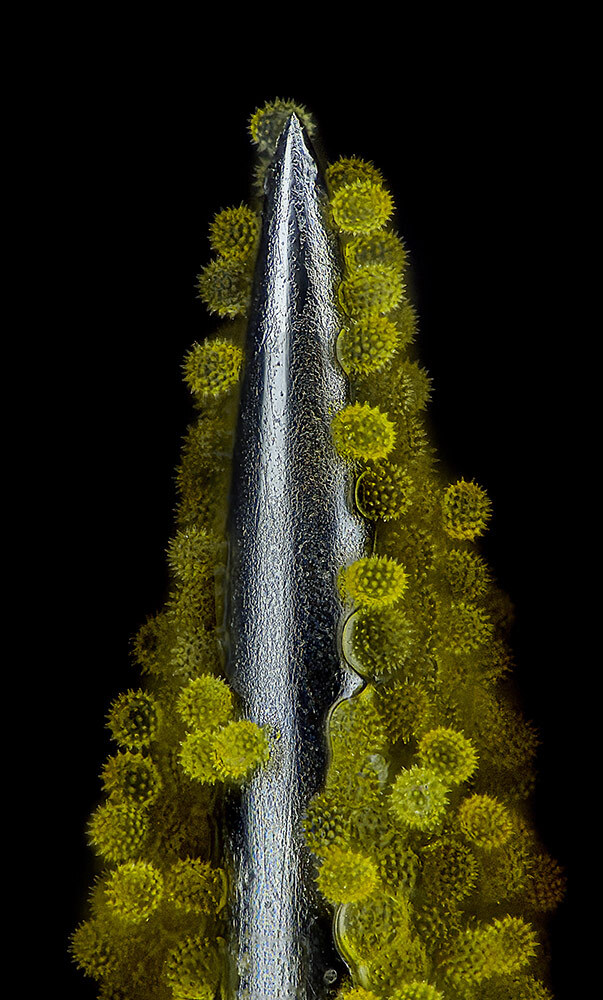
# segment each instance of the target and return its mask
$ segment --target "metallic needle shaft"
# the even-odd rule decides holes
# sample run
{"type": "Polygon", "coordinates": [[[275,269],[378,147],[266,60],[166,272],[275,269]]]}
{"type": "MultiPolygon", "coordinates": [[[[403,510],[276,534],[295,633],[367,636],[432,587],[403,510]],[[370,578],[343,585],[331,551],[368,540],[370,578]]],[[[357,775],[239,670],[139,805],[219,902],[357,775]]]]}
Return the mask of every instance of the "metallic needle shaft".
{"type": "Polygon", "coordinates": [[[262,230],[247,337],[246,358],[235,444],[229,519],[229,566],[225,624],[228,637],[230,678],[253,722],[270,725],[277,736],[270,761],[250,782],[230,816],[229,848],[237,876],[231,951],[236,967],[239,1000],[308,1000],[325,996],[330,969],[342,969],[332,945],[329,921],[321,914],[308,852],[303,843],[301,824],[308,801],[324,782],[327,760],[325,725],[328,710],[341,695],[349,695],[359,680],[344,667],[336,644],[342,609],[335,582],[338,568],[364,554],[367,542],[366,526],[348,507],[349,474],[333,448],[330,426],[333,415],[346,403],[346,384],[335,358],[335,340],[341,326],[335,299],[340,270],[337,242],[325,223],[326,195],[313,154],[297,117],[292,113],[283,131],[266,182],[262,230]]]}

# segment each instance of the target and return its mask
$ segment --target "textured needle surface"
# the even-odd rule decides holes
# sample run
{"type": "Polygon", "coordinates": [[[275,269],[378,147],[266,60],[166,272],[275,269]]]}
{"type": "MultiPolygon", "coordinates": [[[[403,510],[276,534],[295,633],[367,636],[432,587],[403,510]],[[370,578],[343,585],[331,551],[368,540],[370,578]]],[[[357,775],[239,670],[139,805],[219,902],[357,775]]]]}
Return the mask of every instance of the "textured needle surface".
{"type": "Polygon", "coordinates": [[[314,157],[296,115],[289,117],[266,181],[262,231],[247,338],[245,369],[235,447],[229,522],[229,579],[226,615],[231,679],[253,721],[272,726],[271,760],[244,789],[241,804],[232,810],[230,847],[237,875],[232,944],[239,979],[238,996],[254,1000],[324,997],[329,968],[341,967],[331,942],[331,929],[318,904],[311,866],[300,828],[307,803],[323,783],[327,762],[325,722],[328,711],[340,695],[349,695],[358,681],[342,666],[337,648],[337,631],[342,609],[336,586],[337,569],[363,554],[367,544],[367,526],[348,508],[349,474],[334,449],[330,429],[333,414],[346,403],[346,383],[335,359],[334,344],[341,325],[333,294],[341,274],[336,241],[325,224],[325,193],[314,157]]]}

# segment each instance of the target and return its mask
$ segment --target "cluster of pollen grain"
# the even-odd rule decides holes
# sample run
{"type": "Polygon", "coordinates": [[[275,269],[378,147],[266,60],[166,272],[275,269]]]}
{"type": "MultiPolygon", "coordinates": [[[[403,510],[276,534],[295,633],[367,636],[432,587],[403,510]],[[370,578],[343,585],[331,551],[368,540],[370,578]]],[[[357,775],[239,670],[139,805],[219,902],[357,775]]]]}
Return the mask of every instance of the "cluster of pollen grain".
{"type": "MultiPolygon", "coordinates": [[[[307,807],[304,836],[316,860],[316,886],[337,913],[337,943],[351,974],[336,1000],[495,1000],[551,1000],[537,938],[545,917],[563,898],[564,874],[537,839],[525,802],[533,789],[536,734],[508,695],[506,681],[514,663],[508,638],[512,612],[475,547],[492,517],[488,494],[474,482],[444,482],[423,415],[430,395],[430,380],[414,358],[417,317],[406,293],[407,253],[392,224],[394,203],[381,173],[372,163],[348,156],[327,169],[331,221],[339,234],[345,271],[336,294],[343,314],[336,356],[351,385],[350,404],[332,419],[333,444],[356,478],[356,513],[370,520],[374,536],[370,554],[341,569],[338,582],[348,617],[342,630],[342,654],[365,681],[361,689],[334,705],[328,724],[330,760],[325,786],[307,807]]],[[[90,818],[87,835],[104,868],[91,896],[91,915],[74,931],[70,950],[80,970],[98,981],[99,997],[134,1000],[212,1000],[227,983],[228,893],[231,878],[217,833],[225,790],[231,796],[269,757],[269,730],[246,719],[226,682],[217,626],[226,556],[224,526],[243,336],[259,232],[259,216],[244,205],[217,212],[209,230],[213,258],[198,275],[199,296],[223,322],[217,334],[192,347],[183,366],[197,411],[185,435],[177,473],[176,531],[168,549],[169,591],[164,608],[140,627],[131,647],[147,689],[120,694],[109,710],[109,728],[118,748],[102,768],[104,799],[90,818]]],[[[311,136],[313,120],[300,104],[279,100],[255,111],[249,129],[259,154],[258,181],[263,179],[285,121],[293,111],[311,136]]]]}
{"type": "MultiPolygon", "coordinates": [[[[104,867],[91,896],[90,915],[74,932],[71,944],[72,957],[85,974],[98,980],[99,996],[132,1000],[212,1000],[226,979],[228,959],[222,944],[228,935],[227,896],[233,878],[225,860],[219,824],[226,787],[231,795],[268,759],[268,730],[243,717],[242,708],[226,680],[218,628],[227,549],[225,526],[236,410],[236,391],[243,363],[244,319],[248,306],[259,233],[259,217],[252,208],[242,205],[216,213],[208,234],[214,256],[198,277],[199,292],[209,311],[224,319],[218,332],[193,345],[184,358],[183,374],[195,408],[194,420],[185,435],[176,480],[178,495],[174,533],[167,548],[168,589],[164,607],[141,626],[132,642],[132,654],[143,675],[145,689],[124,691],[109,707],[108,727],[119,748],[103,765],[101,777],[105,798],[90,818],[87,837],[104,867]]],[[[258,139],[268,131],[268,118],[257,122],[258,139]]]]}
{"type": "Polygon", "coordinates": [[[392,225],[393,204],[381,173],[370,163],[350,156],[328,166],[327,175],[332,221],[339,234],[344,267],[337,295],[344,318],[335,356],[351,385],[351,401],[331,423],[335,448],[355,473],[355,511],[370,522],[374,532],[371,554],[339,570],[338,585],[347,608],[341,634],[342,655],[365,682],[361,690],[336,705],[329,717],[330,764],[324,789],[310,804],[305,832],[319,869],[318,886],[337,912],[338,944],[355,984],[340,991],[341,1000],[441,1000],[448,996],[533,1000],[552,1000],[543,979],[545,965],[528,968],[537,952],[537,929],[519,912],[538,918],[558,905],[564,890],[563,871],[541,848],[524,807],[533,785],[536,736],[501,684],[513,666],[508,636],[513,612],[476,547],[491,519],[491,503],[484,489],[472,481],[446,482],[438,468],[424,414],[431,392],[430,379],[413,355],[417,321],[405,289],[407,253],[392,225]],[[346,894],[340,887],[347,877],[354,892],[354,875],[341,867],[345,857],[374,862],[379,883],[367,896],[346,894]],[[357,713],[366,698],[371,711],[357,713]]]}
{"type": "MultiPolygon", "coordinates": [[[[253,210],[247,206],[243,205],[223,210],[215,216],[210,229],[210,243],[217,256],[202,269],[197,280],[199,296],[210,312],[230,319],[246,315],[250,300],[254,265],[260,226],[259,219],[253,210]]],[[[202,377],[202,390],[206,395],[211,393],[205,386],[206,379],[202,377]]]]}
{"type": "MultiPolygon", "coordinates": [[[[266,729],[249,720],[230,720],[231,708],[229,691],[209,691],[205,685],[205,690],[190,691],[185,689],[179,701],[179,713],[188,719],[192,729],[182,742],[179,755],[180,763],[185,773],[191,778],[207,784],[223,781],[240,782],[249,777],[256,768],[267,761],[269,754],[268,734],[266,729]]],[[[188,687],[196,684],[194,679],[188,687]]]]}

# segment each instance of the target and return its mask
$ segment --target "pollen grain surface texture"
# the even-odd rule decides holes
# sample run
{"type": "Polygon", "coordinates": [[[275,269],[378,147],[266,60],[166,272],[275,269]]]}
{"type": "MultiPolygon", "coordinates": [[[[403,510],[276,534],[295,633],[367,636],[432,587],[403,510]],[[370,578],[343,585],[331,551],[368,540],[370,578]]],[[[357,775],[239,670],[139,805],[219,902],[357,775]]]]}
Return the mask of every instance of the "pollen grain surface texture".
{"type": "Polygon", "coordinates": [[[165,606],[145,622],[131,641],[140,681],[108,705],[107,726],[114,747],[100,774],[104,798],[88,822],[88,838],[100,866],[85,915],[71,937],[72,960],[96,983],[102,1000],[551,1000],[547,922],[564,894],[564,874],[534,828],[530,807],[538,736],[511,692],[510,604],[478,549],[493,512],[485,487],[469,478],[449,483],[440,471],[426,420],[431,387],[417,348],[417,318],[406,288],[410,256],[397,230],[394,198],[378,166],[351,155],[321,164],[312,146],[317,126],[305,106],[278,99],[253,112],[248,130],[258,156],[250,202],[217,211],[209,230],[210,257],[200,268],[196,291],[207,308],[207,331],[182,359],[194,410],[176,473],[178,504],[165,558],[170,584],[165,606]]]}

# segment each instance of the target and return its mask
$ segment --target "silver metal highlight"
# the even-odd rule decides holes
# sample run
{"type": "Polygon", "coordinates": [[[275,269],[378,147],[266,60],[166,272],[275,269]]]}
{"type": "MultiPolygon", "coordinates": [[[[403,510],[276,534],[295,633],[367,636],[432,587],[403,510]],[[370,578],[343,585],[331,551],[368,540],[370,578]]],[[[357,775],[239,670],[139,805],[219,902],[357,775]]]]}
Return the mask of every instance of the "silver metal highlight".
{"type": "Polygon", "coordinates": [[[352,510],[350,473],[333,448],[330,426],[334,414],[346,404],[346,380],[335,358],[335,341],[342,324],[335,301],[341,266],[337,241],[326,222],[326,194],[313,153],[298,119],[293,113],[284,128],[266,181],[262,234],[256,269],[235,443],[228,529],[229,555],[225,621],[229,676],[250,720],[271,726],[271,758],[229,806],[228,847],[237,878],[231,947],[238,1000],[312,1000],[323,997],[344,968],[332,944],[331,920],[316,891],[311,856],[303,843],[302,822],[309,799],[323,786],[327,765],[326,717],[333,704],[359,686],[359,678],[347,668],[339,652],[337,636],[343,610],[335,580],[340,567],[365,554],[368,541],[366,523],[352,510]]]}

